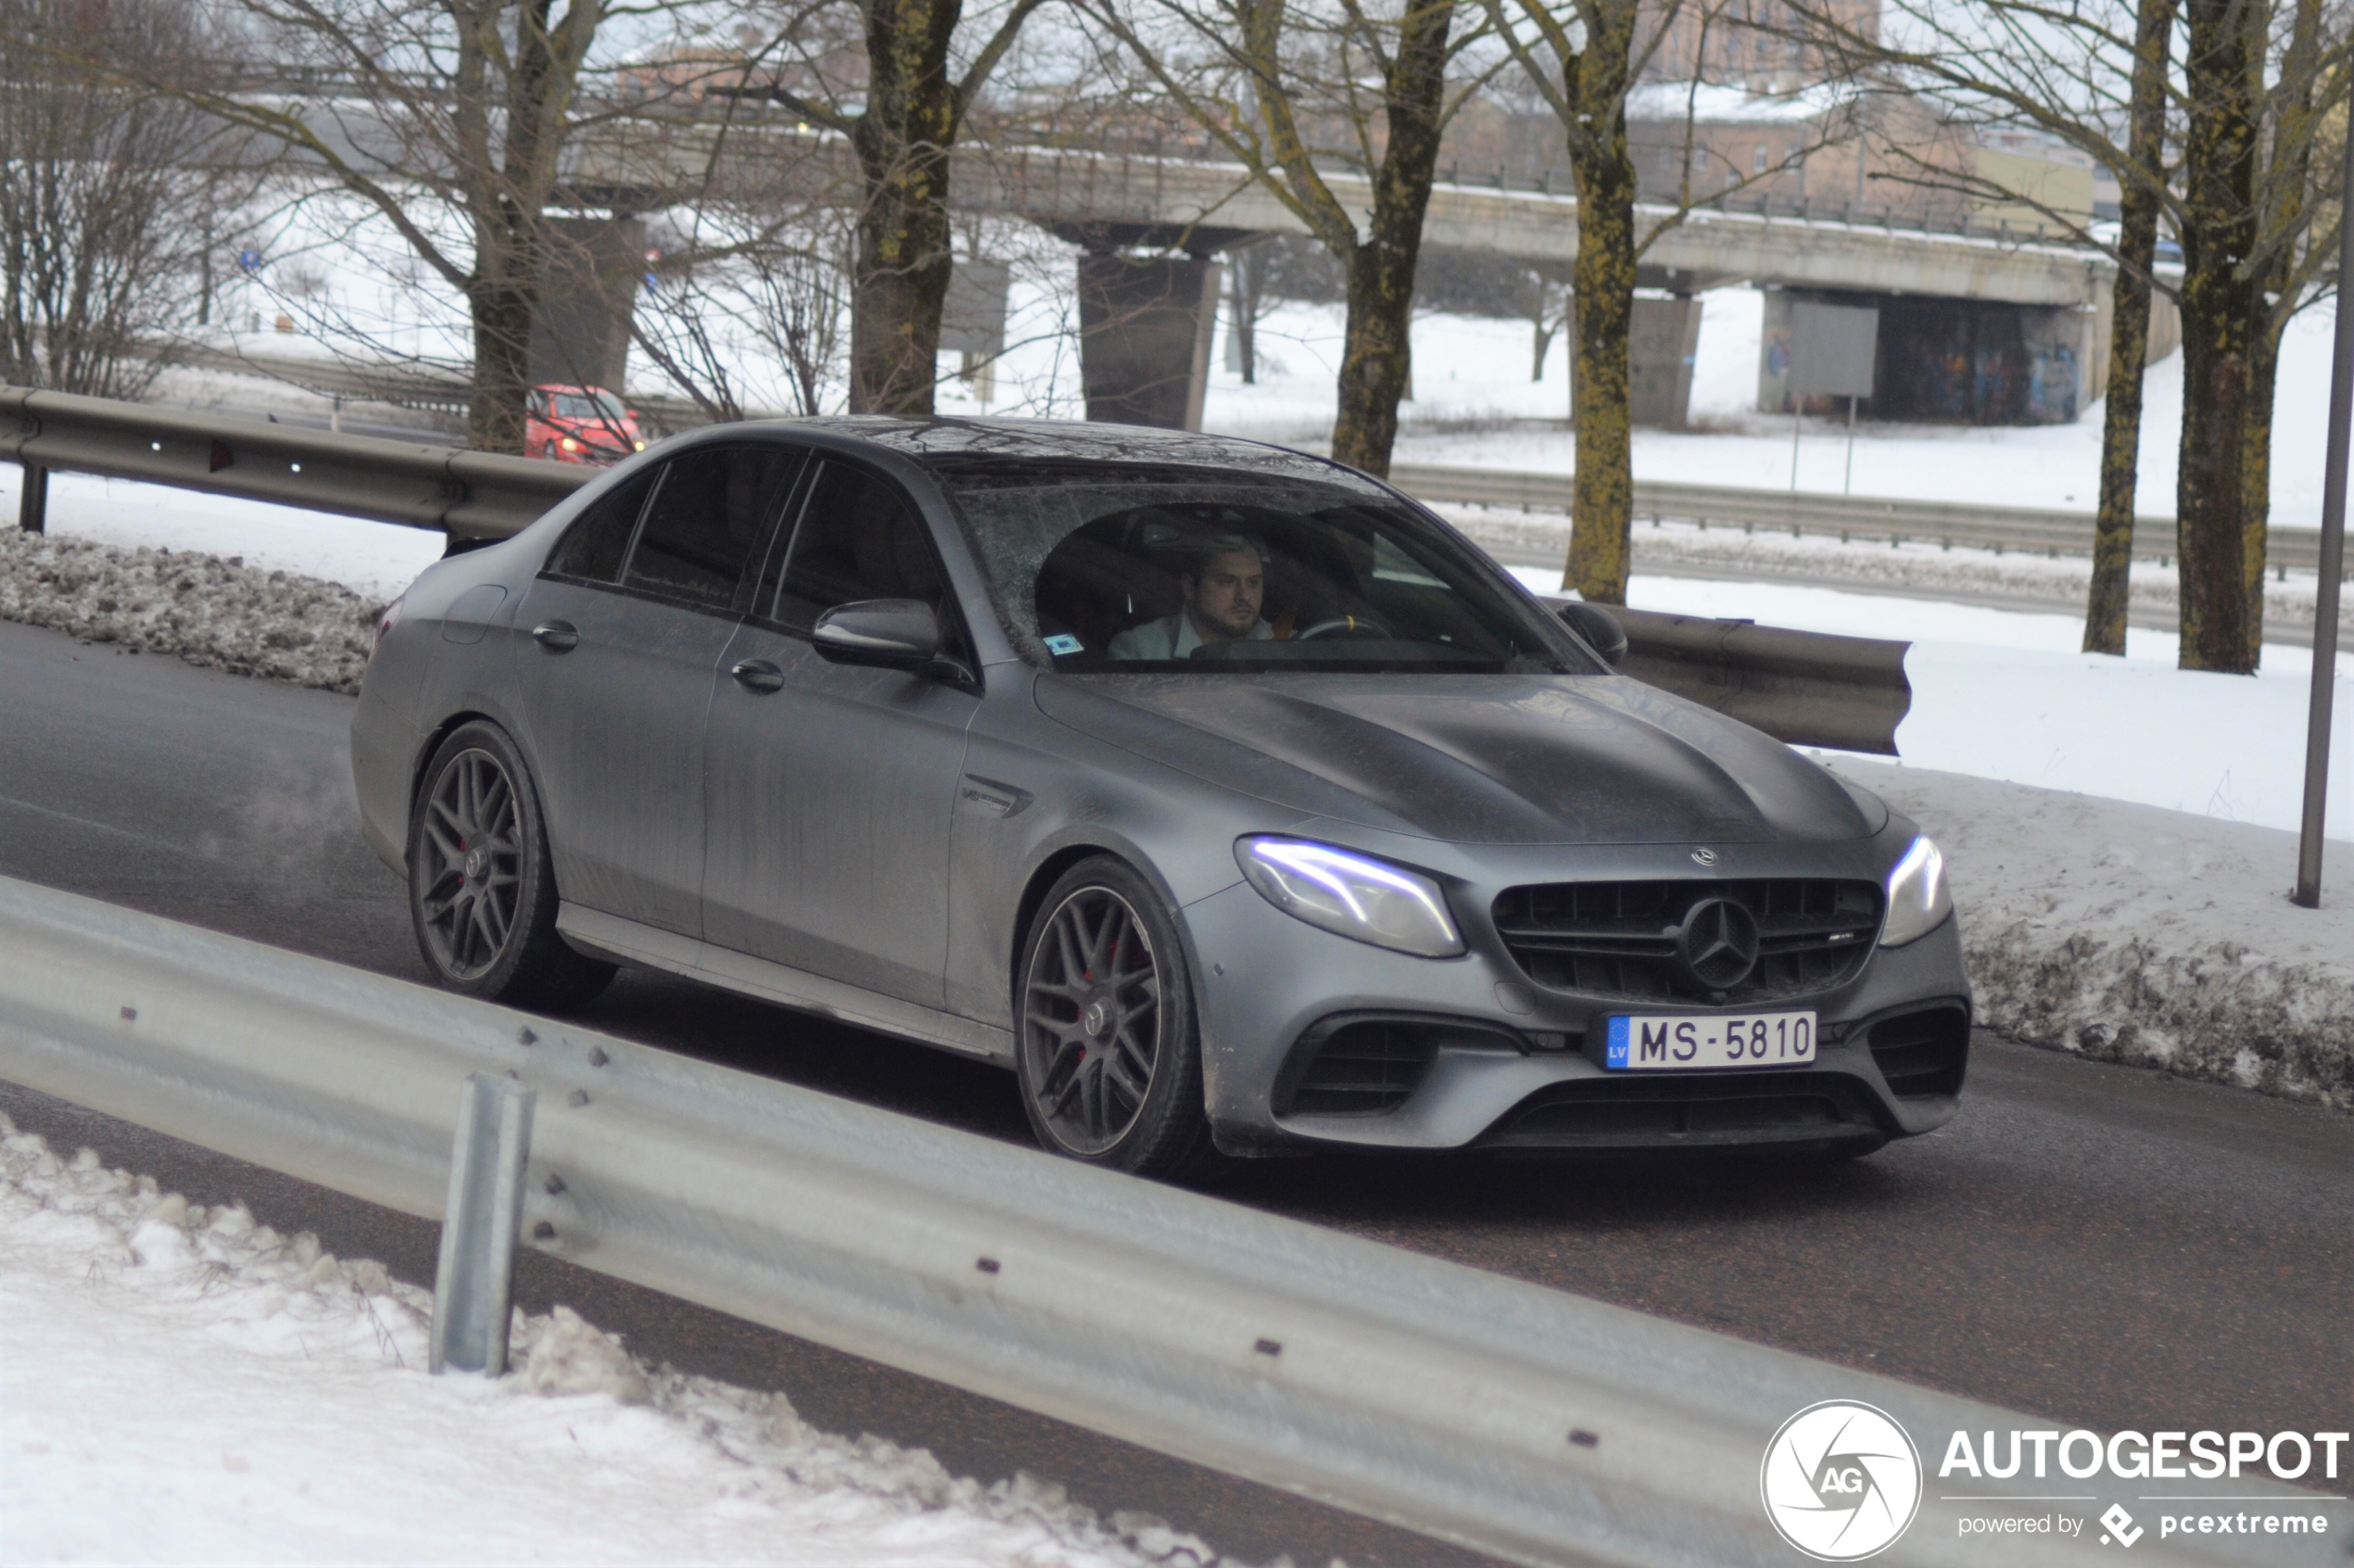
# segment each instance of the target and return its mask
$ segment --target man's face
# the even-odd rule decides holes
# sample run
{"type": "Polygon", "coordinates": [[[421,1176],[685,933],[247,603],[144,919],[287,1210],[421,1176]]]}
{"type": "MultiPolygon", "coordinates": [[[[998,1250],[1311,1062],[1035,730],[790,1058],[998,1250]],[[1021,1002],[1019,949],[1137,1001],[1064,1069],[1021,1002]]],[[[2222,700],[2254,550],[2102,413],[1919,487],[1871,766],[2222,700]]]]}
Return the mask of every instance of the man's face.
{"type": "Polygon", "coordinates": [[[1207,639],[1238,640],[1247,637],[1259,620],[1264,592],[1264,571],[1255,550],[1242,549],[1210,558],[1198,575],[1185,577],[1188,608],[1197,633],[1207,639]]]}

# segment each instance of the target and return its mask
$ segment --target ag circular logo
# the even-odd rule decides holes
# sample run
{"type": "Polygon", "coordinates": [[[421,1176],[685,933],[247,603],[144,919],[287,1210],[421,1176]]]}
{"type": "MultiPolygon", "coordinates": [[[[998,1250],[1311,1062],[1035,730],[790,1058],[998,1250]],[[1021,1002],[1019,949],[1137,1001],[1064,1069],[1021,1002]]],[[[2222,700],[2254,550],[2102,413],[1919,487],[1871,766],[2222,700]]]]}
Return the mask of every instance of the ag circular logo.
{"type": "Polygon", "coordinates": [[[1874,1556],[1900,1538],[1916,1517],[1922,1492],[1922,1465],[1910,1437],[1893,1419],[1873,1406],[1831,1399],[1809,1407],[1789,1419],[1769,1442],[1761,1470],[1761,1493],[1769,1518],[1787,1543],[1809,1557],[1827,1562],[1852,1562],[1874,1556]]]}

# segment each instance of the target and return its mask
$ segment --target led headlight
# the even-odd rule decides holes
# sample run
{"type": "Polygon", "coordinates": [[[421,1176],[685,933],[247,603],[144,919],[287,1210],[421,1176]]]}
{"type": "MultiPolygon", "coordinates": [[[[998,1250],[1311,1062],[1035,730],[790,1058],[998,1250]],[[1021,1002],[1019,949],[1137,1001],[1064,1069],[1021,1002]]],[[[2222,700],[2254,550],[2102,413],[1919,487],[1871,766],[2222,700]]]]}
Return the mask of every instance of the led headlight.
{"type": "Polygon", "coordinates": [[[1879,945],[1892,947],[1903,945],[1930,932],[1952,915],[1952,904],[1945,879],[1943,854],[1928,836],[1917,836],[1886,879],[1888,908],[1879,945]]]}
{"type": "Polygon", "coordinates": [[[1418,956],[1447,957],[1465,951],[1437,884],[1424,877],[1363,855],[1311,841],[1276,838],[1249,838],[1236,843],[1236,857],[1246,879],[1272,904],[1304,922],[1351,939],[1418,956]]]}

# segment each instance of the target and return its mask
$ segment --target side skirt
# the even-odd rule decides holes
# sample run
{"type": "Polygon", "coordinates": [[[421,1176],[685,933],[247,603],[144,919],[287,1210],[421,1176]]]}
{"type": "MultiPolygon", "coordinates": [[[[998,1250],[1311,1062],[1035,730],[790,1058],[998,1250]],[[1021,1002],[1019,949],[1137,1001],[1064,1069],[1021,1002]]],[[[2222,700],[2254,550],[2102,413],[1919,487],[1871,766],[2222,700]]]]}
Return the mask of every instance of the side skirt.
{"type": "Polygon", "coordinates": [[[560,904],[556,926],[568,943],[596,957],[664,970],[742,994],[1008,1067],[1015,1061],[1012,1031],[876,993],[567,902],[560,904]]]}

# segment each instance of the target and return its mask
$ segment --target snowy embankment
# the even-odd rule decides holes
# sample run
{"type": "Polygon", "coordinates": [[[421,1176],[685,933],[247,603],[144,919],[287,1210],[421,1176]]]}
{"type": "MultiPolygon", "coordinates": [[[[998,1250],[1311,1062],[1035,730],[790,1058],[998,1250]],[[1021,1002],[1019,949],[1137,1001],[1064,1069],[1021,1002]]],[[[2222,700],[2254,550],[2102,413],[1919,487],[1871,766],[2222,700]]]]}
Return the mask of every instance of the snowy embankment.
{"type": "Polygon", "coordinates": [[[2317,911],[2289,903],[2297,838],[2288,831],[2104,799],[1825,753],[1818,759],[1920,823],[1944,849],[1981,1022],[2009,1037],[2034,1044],[2354,1108],[2354,844],[2332,842],[2333,896],[2317,911]]]}
{"type": "Polygon", "coordinates": [[[26,534],[12,528],[0,532],[0,618],[63,630],[83,641],[132,654],[157,653],[243,675],[270,677],[350,694],[358,692],[384,603],[335,583],[186,550],[123,548],[80,538],[26,534]]]}
{"type": "Polygon", "coordinates": [[[308,1235],[279,1236],[239,1206],[204,1209],[83,1154],[67,1162],[0,1118],[0,1558],[7,1562],[665,1563],[722,1561],[815,1564],[1109,1568],[1217,1562],[1210,1548],[1146,1516],[1099,1517],[1026,1476],[988,1486],[949,1475],[930,1455],[867,1436],[854,1442],[807,1427],[783,1395],[760,1394],[647,1364],[567,1309],[517,1321],[517,1374],[496,1381],[424,1373],[431,1297],[370,1261],[338,1261],[308,1235]]]}

